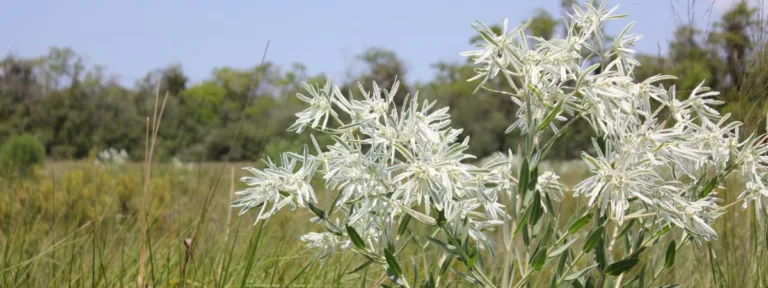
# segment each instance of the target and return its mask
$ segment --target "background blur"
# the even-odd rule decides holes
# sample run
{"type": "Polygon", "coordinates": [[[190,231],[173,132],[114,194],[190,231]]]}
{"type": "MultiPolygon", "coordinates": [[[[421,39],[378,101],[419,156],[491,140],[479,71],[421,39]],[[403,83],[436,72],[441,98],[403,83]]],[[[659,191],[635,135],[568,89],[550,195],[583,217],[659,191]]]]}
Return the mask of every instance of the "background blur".
{"type": "MultiPolygon", "coordinates": [[[[156,83],[162,75],[161,94],[170,93],[154,159],[191,162],[220,160],[232,150],[232,160],[256,160],[283,150],[298,148],[308,138],[285,131],[301,107],[294,98],[300,81],[322,82],[328,77],[353,89],[358,81],[369,87],[372,79],[387,88],[396,77],[405,83],[403,91],[420,94],[450,107],[455,127],[464,128],[471,141],[471,153],[481,156],[516,147],[515,135],[503,135],[504,130],[513,120],[515,108],[503,97],[482,91],[471,95],[476,83],[465,83],[472,70],[458,53],[472,48],[471,44],[479,39],[469,25],[475,20],[498,25],[505,16],[514,26],[532,17],[528,34],[548,38],[563,34],[561,17],[570,11],[571,1],[485,1],[479,4],[462,1],[375,2],[309,1],[226,1],[219,3],[196,1],[129,1],[125,2],[32,0],[7,2],[0,13],[0,52],[6,53],[0,73],[0,143],[14,134],[31,133],[43,143],[48,159],[83,159],[110,148],[126,151],[131,159],[141,159],[144,153],[145,117],[151,114],[156,83]],[[242,139],[231,145],[235,126],[243,112],[246,117],[242,139]],[[252,80],[257,83],[252,103],[244,108],[252,80]],[[258,67],[267,40],[271,42],[264,67],[258,67]]],[[[741,120],[754,115],[747,128],[761,127],[764,91],[754,91],[766,82],[748,76],[751,70],[763,70],[763,2],[727,0],[700,1],[668,0],[617,0],[607,5],[619,5],[619,12],[631,15],[605,28],[608,35],[616,34],[631,20],[636,22],[632,32],[645,35],[636,48],[643,66],[638,69],[638,80],[661,72],[679,76],[675,83],[680,98],[701,82],[723,92],[722,98],[730,104],[722,108],[741,120]]],[[[589,147],[587,129],[576,130],[575,140],[556,157],[571,158],[589,147]]]]}

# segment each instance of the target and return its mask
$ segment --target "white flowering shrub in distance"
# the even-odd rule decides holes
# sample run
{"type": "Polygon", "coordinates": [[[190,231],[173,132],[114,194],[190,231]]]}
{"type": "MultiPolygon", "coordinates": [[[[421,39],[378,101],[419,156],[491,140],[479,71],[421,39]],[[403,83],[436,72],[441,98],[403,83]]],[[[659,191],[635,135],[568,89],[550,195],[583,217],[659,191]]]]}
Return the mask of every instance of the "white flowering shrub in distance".
{"type": "Polygon", "coordinates": [[[565,18],[567,37],[547,40],[524,35],[526,24],[510,29],[505,19],[500,35],[481,23],[473,25],[485,41],[478,50],[461,53],[474,62],[478,87],[512,99],[518,106],[517,118],[506,133],[521,133],[525,139],[513,158],[512,151],[476,166],[475,156],[464,153],[471,141],[460,137],[462,130],[451,127],[449,111],[416,94],[407,96],[401,104],[394,101],[398,83],[384,89],[373,83],[369,90],[360,85],[361,99],[343,94],[330,80],[321,87],[305,86],[306,92],[297,96],[310,106],[296,115],[298,119],[289,129],[301,134],[306,130],[329,134],[334,143],[322,148],[315,139],[300,153],[284,152],[277,163],[268,158],[266,169],[245,168],[253,175],[241,178],[249,186],[232,205],[241,208],[241,214],[254,210],[257,221],[265,220],[282,209],[309,209],[322,230],[299,237],[309,246],[321,250],[320,259],[343,250],[361,254],[363,263],[350,273],[383,266],[394,286],[440,287],[446,273],[454,273],[468,282],[488,287],[523,287],[538,275],[550,276],[549,285],[621,285],[625,274],[638,278],[656,277],[661,270],[672,266],[678,248],[718,239],[712,223],[730,207],[739,202],[765,213],[768,197],[765,135],[738,139],[740,125],[714,109],[718,93],[701,86],[681,97],[656,82],[675,77],[662,75],[637,80],[632,72],[639,63],[633,57],[632,46],[642,36],[629,34],[631,23],[609,43],[602,33],[604,22],[623,17],[602,4],[587,3],[565,18]],[[596,133],[594,154],[581,153],[591,176],[574,187],[565,187],[554,172],[539,173],[539,165],[576,121],[587,121],[596,133]],[[745,177],[747,188],[734,203],[722,206],[717,194],[725,177],[733,172],[745,177]],[[558,208],[569,190],[582,203],[574,213],[560,216],[558,208]],[[414,250],[429,254],[433,261],[419,266],[401,252],[414,250]],[[322,176],[329,199],[320,201],[309,181],[322,176]],[[642,260],[657,266],[649,276],[633,270],[642,260]],[[497,92],[484,85],[497,77],[509,88],[497,92]],[[405,269],[400,263],[412,263],[413,271],[405,269]]]}

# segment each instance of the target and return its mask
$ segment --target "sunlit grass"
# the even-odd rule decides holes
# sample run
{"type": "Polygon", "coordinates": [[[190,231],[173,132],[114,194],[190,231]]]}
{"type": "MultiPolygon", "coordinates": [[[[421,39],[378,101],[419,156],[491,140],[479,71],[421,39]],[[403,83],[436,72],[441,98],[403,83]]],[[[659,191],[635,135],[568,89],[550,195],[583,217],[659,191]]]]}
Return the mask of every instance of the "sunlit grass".
{"type": "MultiPolygon", "coordinates": [[[[149,224],[149,247],[145,280],[153,287],[276,287],[289,285],[299,287],[369,287],[378,283],[387,283],[383,268],[374,264],[356,274],[348,274],[364,261],[352,253],[316,259],[316,251],[305,249],[295,236],[318,229],[303,211],[287,211],[254,226],[252,213],[238,217],[228,204],[231,200],[230,192],[237,189],[239,175],[238,164],[206,163],[180,167],[169,164],[157,165],[153,170],[149,224]],[[219,181],[192,252],[185,246],[199,220],[206,196],[223,168],[225,179],[219,181]]],[[[63,163],[51,163],[43,170],[38,170],[32,179],[0,179],[0,287],[136,287],[139,270],[139,253],[141,246],[141,227],[137,213],[142,197],[142,165],[132,164],[116,167],[99,167],[88,161],[63,163]]],[[[724,216],[715,225],[721,239],[700,246],[690,245],[680,251],[673,269],[662,272],[655,283],[679,283],[689,287],[764,287],[768,264],[765,223],[756,222],[750,210],[734,209],[724,216]],[[711,244],[716,260],[707,250],[711,244]]],[[[404,270],[413,278],[412,262],[421,265],[430,263],[439,255],[410,253],[403,262],[404,270]]],[[[558,171],[570,185],[585,175],[577,164],[566,164],[571,172],[558,171]]],[[[733,179],[726,184],[733,188],[721,194],[727,204],[738,196],[739,180],[733,179]]],[[[559,209],[566,215],[578,199],[568,197],[559,209]]],[[[470,285],[460,279],[451,279],[446,285],[470,285]]],[[[497,261],[487,254],[486,261],[492,263],[497,261]]],[[[531,282],[545,285],[549,279],[531,282]]]]}

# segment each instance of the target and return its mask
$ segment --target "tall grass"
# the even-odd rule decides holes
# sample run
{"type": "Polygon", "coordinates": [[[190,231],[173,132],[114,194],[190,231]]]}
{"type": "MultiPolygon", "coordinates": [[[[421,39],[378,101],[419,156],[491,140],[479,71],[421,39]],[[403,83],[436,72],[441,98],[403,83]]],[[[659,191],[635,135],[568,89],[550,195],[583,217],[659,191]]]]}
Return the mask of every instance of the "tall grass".
{"type": "MultiPolygon", "coordinates": [[[[369,287],[388,282],[382,267],[371,265],[357,273],[348,274],[365,260],[350,254],[318,259],[314,250],[304,248],[294,236],[309,232],[312,226],[303,211],[280,214],[255,226],[248,214],[238,218],[229,207],[230,191],[239,189],[237,181],[218,181],[222,163],[201,163],[192,167],[177,167],[167,164],[157,164],[151,172],[152,179],[147,216],[147,259],[143,284],[154,287],[369,287]],[[191,251],[187,243],[197,228],[195,249],[191,251]],[[206,221],[200,224],[200,214],[207,202],[206,221]],[[208,198],[202,186],[218,192],[208,198]]],[[[141,273],[142,221],[141,211],[143,200],[141,179],[145,176],[142,164],[133,164],[117,167],[98,167],[89,162],[54,163],[27,180],[0,180],[0,287],[134,287],[141,273]]],[[[768,273],[766,222],[756,222],[750,211],[735,209],[722,218],[716,225],[720,240],[691,246],[679,252],[674,268],[660,274],[652,287],[662,283],[679,283],[687,287],[765,287],[768,273]],[[705,257],[698,257],[695,249],[704,252],[705,257]]],[[[411,280],[414,276],[413,264],[423,265],[439,255],[407,253],[409,259],[401,264],[411,280]]],[[[726,203],[737,198],[740,184],[738,179],[731,179],[724,196],[726,203]]],[[[563,214],[573,208],[579,199],[569,198],[559,208],[563,214]]],[[[443,284],[462,287],[470,284],[458,278],[443,284]]],[[[571,172],[565,182],[575,182],[586,175],[571,172]]],[[[225,170],[229,172],[242,163],[230,163],[225,170]]],[[[485,259],[491,263],[501,262],[486,254],[485,259]]],[[[578,171],[578,165],[568,164],[569,170],[578,171]]],[[[626,284],[640,269],[626,276],[626,284]]],[[[546,285],[548,279],[540,279],[537,284],[546,285]]],[[[638,287],[636,281],[629,287],[638,287]]]]}

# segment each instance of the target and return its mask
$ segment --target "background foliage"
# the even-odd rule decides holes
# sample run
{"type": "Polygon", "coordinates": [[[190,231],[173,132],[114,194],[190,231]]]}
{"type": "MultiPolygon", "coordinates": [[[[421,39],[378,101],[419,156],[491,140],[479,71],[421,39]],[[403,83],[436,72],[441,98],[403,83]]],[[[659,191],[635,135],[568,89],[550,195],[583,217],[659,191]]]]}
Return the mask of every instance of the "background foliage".
{"type": "MultiPolygon", "coordinates": [[[[157,81],[162,80],[160,91],[170,93],[155,154],[157,159],[169,160],[174,157],[186,161],[220,160],[232,150],[231,160],[256,160],[283,150],[295,150],[307,138],[285,131],[300,108],[294,96],[302,81],[315,82],[326,79],[324,75],[307,75],[305,67],[298,63],[285,68],[269,63],[247,69],[216,68],[208,78],[198,83],[190,83],[180,64],[173,64],[150,72],[132,87],[124,87],[101,66],[86,67],[82,57],[71,49],[55,47],[46,55],[33,58],[18,58],[11,55],[0,61],[0,144],[16,134],[30,133],[42,140],[47,156],[56,160],[85,158],[91,153],[109,148],[124,149],[137,161],[143,154],[146,116],[151,114],[157,81]],[[243,140],[233,144],[231,140],[242,112],[245,118],[243,140]],[[245,107],[254,80],[253,101],[245,107]]],[[[756,9],[743,3],[733,7],[705,33],[693,24],[685,24],[677,28],[666,55],[638,55],[642,63],[637,75],[640,80],[659,73],[677,75],[679,79],[665,84],[675,85],[681,98],[704,78],[704,85],[723,92],[722,97],[729,105],[722,108],[746,123],[748,130],[760,129],[767,107],[763,99],[766,94],[765,42],[754,34],[762,29],[756,9]]],[[[516,136],[503,134],[507,124],[514,122],[514,105],[508,105],[509,99],[483,90],[472,96],[474,84],[465,82],[474,73],[468,63],[434,63],[435,78],[427,83],[408,83],[406,70],[395,52],[380,48],[370,48],[357,57],[368,68],[347,82],[344,91],[355,87],[358,81],[368,86],[374,80],[382,87],[390,87],[397,74],[405,85],[400,90],[410,94],[416,91],[450,108],[454,126],[463,128],[472,139],[471,153],[480,157],[516,147],[516,136]]],[[[546,11],[538,10],[527,32],[531,35],[546,38],[562,32],[562,24],[546,11]]],[[[574,129],[573,139],[551,156],[566,159],[578,157],[578,151],[590,149],[588,129],[574,129]]],[[[479,37],[473,37],[469,42],[478,43],[479,37]]]]}

